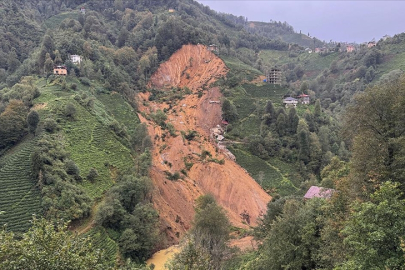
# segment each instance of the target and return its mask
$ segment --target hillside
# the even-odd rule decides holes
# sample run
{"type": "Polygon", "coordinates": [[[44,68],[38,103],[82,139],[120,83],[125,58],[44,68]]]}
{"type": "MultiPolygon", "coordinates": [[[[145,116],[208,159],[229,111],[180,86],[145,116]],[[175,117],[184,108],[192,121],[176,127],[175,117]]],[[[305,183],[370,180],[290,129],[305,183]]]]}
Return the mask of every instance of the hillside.
{"type": "MultiPolygon", "coordinates": [[[[0,225],[7,225],[0,236],[19,241],[30,227],[33,214],[51,224],[63,220],[69,223],[67,234],[83,239],[87,235],[93,244],[87,246],[106,260],[105,268],[145,269],[143,263],[157,251],[179,243],[184,256],[199,263],[216,263],[224,269],[350,269],[355,258],[362,258],[353,247],[369,233],[358,234],[355,229],[358,224],[373,224],[388,213],[400,213],[389,218],[402,229],[403,181],[403,80],[405,52],[405,33],[379,41],[372,47],[355,44],[356,50],[348,53],[344,44],[326,44],[308,35],[296,33],[286,22],[248,22],[245,18],[216,12],[192,0],[154,1],[113,1],[81,0],[77,1],[5,0],[0,3],[0,33],[3,38],[0,42],[0,215],[0,225]],[[215,248],[193,239],[201,198],[208,200],[207,208],[219,211],[206,222],[210,230],[216,229],[214,221],[224,213],[225,234],[223,243],[215,248]],[[337,190],[332,199],[303,201],[303,196],[312,185],[337,190]],[[273,67],[280,71],[279,84],[269,84],[265,78],[273,67]],[[297,106],[285,106],[282,100],[287,97],[297,98],[297,106]],[[53,74],[55,66],[66,66],[67,76],[53,74]],[[376,211],[375,220],[368,220],[362,207],[376,211]],[[381,132],[377,135],[365,125],[369,120],[381,132]],[[314,46],[327,48],[318,53],[310,51],[314,46]],[[71,54],[80,56],[80,62],[72,62],[71,54]],[[311,101],[307,104],[301,102],[304,94],[311,101]],[[229,250],[229,246],[239,246],[242,251],[229,250]],[[380,208],[380,204],[396,209],[380,208]]],[[[395,250],[399,263],[403,260],[401,231],[392,233],[386,244],[395,250]]],[[[2,252],[7,248],[0,244],[0,268],[8,269],[2,252]]],[[[378,224],[383,232],[390,232],[382,222],[378,224]]]]}
{"type": "Polygon", "coordinates": [[[30,153],[36,141],[31,138],[25,138],[25,140],[15,147],[9,150],[7,154],[0,157],[0,177],[2,187],[0,193],[0,212],[3,212],[0,216],[0,224],[7,224],[8,229],[15,231],[23,232],[29,228],[32,215],[41,215],[41,200],[39,192],[35,187],[35,183],[31,182],[31,164],[30,153]]]}
{"type": "Polygon", "coordinates": [[[178,238],[174,235],[182,236],[186,230],[190,228],[193,215],[194,200],[200,195],[207,193],[212,193],[219,203],[226,210],[233,225],[239,227],[246,227],[240,215],[246,210],[249,214],[252,225],[256,224],[256,220],[265,209],[266,205],[270,198],[249,175],[230,158],[215,142],[211,136],[210,130],[221,124],[221,105],[210,101],[220,101],[222,96],[217,87],[209,87],[218,78],[226,75],[227,69],[224,62],[202,45],[185,45],[161,66],[151,78],[149,86],[159,88],[168,98],[150,101],[150,94],[140,96],[140,112],[147,112],[147,117],[162,111],[166,112],[167,122],[155,122],[146,118],[140,120],[148,124],[150,136],[154,139],[153,162],[151,175],[155,188],[154,201],[156,208],[160,210],[167,231],[175,242],[178,238]],[[187,87],[190,91],[176,99],[169,96],[187,87]],[[179,179],[168,180],[169,176],[177,174],[179,179]]]}

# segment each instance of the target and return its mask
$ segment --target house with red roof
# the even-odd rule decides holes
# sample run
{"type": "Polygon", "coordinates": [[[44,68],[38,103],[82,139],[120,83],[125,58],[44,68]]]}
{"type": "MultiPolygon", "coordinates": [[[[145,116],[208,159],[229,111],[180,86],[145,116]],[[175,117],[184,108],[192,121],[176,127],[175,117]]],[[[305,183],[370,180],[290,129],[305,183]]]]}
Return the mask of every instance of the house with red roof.
{"type": "Polygon", "coordinates": [[[310,96],[305,94],[302,94],[298,96],[299,99],[302,104],[310,104],[310,96]]]}
{"type": "Polygon", "coordinates": [[[332,196],[335,191],[334,189],[330,189],[316,186],[311,186],[307,192],[304,196],[304,199],[321,198],[328,199],[332,196]]]}

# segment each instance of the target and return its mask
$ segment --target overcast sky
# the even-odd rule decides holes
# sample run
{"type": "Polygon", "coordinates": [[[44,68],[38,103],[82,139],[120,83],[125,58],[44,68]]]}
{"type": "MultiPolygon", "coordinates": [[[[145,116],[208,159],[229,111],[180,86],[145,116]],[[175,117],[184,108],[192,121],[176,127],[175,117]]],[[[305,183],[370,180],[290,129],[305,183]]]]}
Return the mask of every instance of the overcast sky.
{"type": "Polygon", "coordinates": [[[326,41],[338,41],[355,42],[359,43],[372,40],[374,37],[377,41],[386,34],[392,36],[399,33],[405,32],[405,1],[349,1],[345,0],[337,1],[264,1],[242,1],[220,0],[196,0],[199,2],[210,7],[212,9],[218,11],[246,17],[251,21],[259,21],[268,22],[272,20],[284,22],[285,21],[292,26],[296,32],[302,31],[302,32],[326,41]]]}

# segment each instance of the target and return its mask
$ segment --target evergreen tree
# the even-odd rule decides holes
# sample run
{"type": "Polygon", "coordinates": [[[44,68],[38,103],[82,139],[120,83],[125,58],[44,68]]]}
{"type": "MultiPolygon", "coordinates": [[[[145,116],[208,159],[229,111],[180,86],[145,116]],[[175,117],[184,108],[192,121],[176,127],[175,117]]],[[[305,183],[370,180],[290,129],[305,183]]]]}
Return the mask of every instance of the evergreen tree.
{"type": "Polygon", "coordinates": [[[297,114],[296,113],[296,109],[291,107],[288,113],[288,126],[289,126],[288,130],[290,135],[292,135],[296,134],[299,121],[299,118],[297,114]]]}
{"type": "Polygon", "coordinates": [[[321,108],[320,101],[318,98],[315,103],[314,116],[316,120],[317,121],[319,122],[321,114],[321,108]]]}
{"type": "Polygon", "coordinates": [[[274,122],[276,119],[276,115],[274,107],[271,101],[269,101],[271,100],[267,101],[265,108],[265,114],[269,114],[269,116],[270,122],[274,122]]]}
{"type": "Polygon", "coordinates": [[[276,124],[277,130],[278,133],[280,137],[284,136],[286,133],[286,125],[287,127],[286,116],[282,113],[281,112],[278,116],[276,124]]]}
{"type": "Polygon", "coordinates": [[[310,160],[310,150],[308,134],[306,131],[302,130],[298,135],[299,141],[299,160],[303,162],[307,165],[310,160]]]}
{"type": "Polygon", "coordinates": [[[40,120],[39,114],[34,110],[33,110],[28,114],[27,119],[27,120],[29,131],[35,135],[35,132],[38,124],[40,120]]]}

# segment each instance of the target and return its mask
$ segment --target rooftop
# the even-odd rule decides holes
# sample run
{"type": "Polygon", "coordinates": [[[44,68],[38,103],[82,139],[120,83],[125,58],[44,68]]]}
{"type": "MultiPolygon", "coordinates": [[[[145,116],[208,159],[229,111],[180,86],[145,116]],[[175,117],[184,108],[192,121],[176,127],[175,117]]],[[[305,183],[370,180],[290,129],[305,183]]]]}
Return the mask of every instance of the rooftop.
{"type": "Polygon", "coordinates": [[[285,101],[295,101],[298,100],[292,97],[288,97],[283,100],[285,101]]]}
{"type": "Polygon", "coordinates": [[[327,199],[330,198],[335,191],[334,189],[330,189],[316,186],[311,186],[307,192],[304,196],[305,199],[319,198],[323,198],[327,199]]]}

